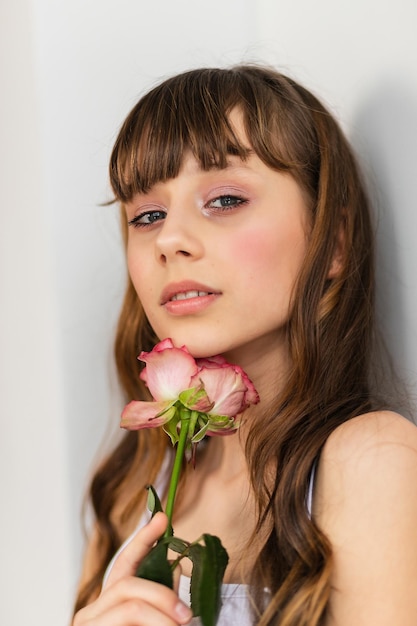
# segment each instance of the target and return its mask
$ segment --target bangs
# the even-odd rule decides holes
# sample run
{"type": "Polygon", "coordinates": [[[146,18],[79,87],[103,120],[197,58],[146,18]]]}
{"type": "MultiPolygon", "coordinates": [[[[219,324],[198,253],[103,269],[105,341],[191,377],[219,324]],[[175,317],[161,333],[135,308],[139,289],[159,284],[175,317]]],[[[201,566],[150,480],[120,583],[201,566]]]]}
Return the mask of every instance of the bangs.
{"type": "MultiPolygon", "coordinates": [[[[114,194],[119,201],[128,202],[138,193],[147,193],[156,183],[177,177],[186,153],[191,153],[203,170],[226,168],[230,154],[245,160],[253,150],[268,165],[274,169],[288,171],[296,170],[301,161],[291,148],[295,143],[286,139],[288,122],[288,93],[284,95],[279,85],[271,83],[259,76],[259,70],[251,72],[251,68],[240,67],[232,69],[207,69],[190,71],[167,80],[152,90],[140,100],[128,116],[121,129],[113,150],[110,163],[110,181],[114,194]],[[245,137],[239,137],[230,122],[230,112],[237,108],[242,114],[245,137]]],[[[292,93],[289,100],[293,100],[297,95],[292,93]]],[[[302,159],[305,168],[305,152],[302,159]]],[[[292,91],[287,82],[286,89],[292,91]]]]}

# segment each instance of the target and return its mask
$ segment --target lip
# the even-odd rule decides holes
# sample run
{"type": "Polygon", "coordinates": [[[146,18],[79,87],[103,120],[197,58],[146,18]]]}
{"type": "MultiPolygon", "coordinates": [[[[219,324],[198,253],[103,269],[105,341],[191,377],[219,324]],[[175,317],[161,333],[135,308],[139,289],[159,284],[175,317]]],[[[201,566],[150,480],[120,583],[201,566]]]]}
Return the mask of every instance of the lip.
{"type": "MultiPolygon", "coordinates": [[[[172,302],[172,298],[178,294],[187,293],[185,292],[194,291],[203,292],[210,295],[204,297],[217,296],[221,295],[221,292],[212,287],[193,281],[187,281],[189,280],[176,283],[171,283],[163,289],[160,299],[160,303],[162,306],[172,302]]],[[[187,300],[180,300],[177,302],[187,302],[187,300]]]]}

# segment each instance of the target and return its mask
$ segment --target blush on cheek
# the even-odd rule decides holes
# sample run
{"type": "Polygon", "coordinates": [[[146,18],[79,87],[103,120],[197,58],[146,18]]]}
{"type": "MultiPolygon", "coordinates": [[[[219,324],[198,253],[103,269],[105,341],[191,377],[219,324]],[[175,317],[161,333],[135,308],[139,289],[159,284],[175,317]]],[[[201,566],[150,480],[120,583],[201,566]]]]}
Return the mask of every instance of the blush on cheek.
{"type": "Polygon", "coordinates": [[[264,232],[252,231],[250,232],[246,231],[235,235],[232,239],[230,247],[229,248],[237,258],[255,258],[260,254],[265,242],[264,232]]]}
{"type": "Polygon", "coordinates": [[[281,230],[274,225],[270,229],[264,228],[255,229],[237,234],[229,242],[229,251],[237,267],[246,274],[246,277],[254,278],[258,281],[263,281],[267,287],[269,281],[276,285],[279,280],[290,285],[296,278],[300,270],[305,253],[306,243],[302,230],[283,228],[281,230]]]}
{"type": "Polygon", "coordinates": [[[258,231],[247,232],[241,233],[233,238],[229,246],[229,251],[239,267],[245,268],[249,271],[265,271],[268,265],[272,266],[276,264],[279,251],[276,237],[272,238],[268,232],[256,230],[258,231]]]}

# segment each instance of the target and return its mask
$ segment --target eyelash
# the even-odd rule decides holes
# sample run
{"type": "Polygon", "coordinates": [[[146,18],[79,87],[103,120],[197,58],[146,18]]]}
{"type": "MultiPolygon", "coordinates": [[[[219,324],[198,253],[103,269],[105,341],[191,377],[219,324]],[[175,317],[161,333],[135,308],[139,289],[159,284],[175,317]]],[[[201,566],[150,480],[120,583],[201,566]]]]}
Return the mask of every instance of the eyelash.
{"type": "Polygon", "coordinates": [[[218,201],[228,200],[228,204],[218,207],[214,207],[214,210],[221,211],[221,212],[226,211],[232,210],[247,203],[249,201],[245,198],[234,194],[223,194],[214,198],[207,203],[204,208],[211,209],[210,204],[211,205],[218,201]],[[232,200],[233,204],[230,202],[232,200]]]}
{"type": "MultiPolygon", "coordinates": [[[[248,200],[240,196],[232,194],[222,194],[208,201],[203,208],[214,213],[232,211],[238,207],[247,204],[248,200]],[[218,207],[210,206],[219,201],[222,202],[227,200],[227,203],[218,207]]],[[[128,221],[128,225],[137,228],[148,228],[157,222],[165,220],[166,212],[160,209],[146,211],[134,217],[132,220],[128,221]],[[151,219],[158,215],[161,217],[148,222],[141,222],[141,220],[147,217],[151,219]]]]}
{"type": "MultiPolygon", "coordinates": [[[[146,211],[133,218],[132,220],[128,221],[128,226],[132,226],[135,228],[147,228],[151,226],[155,223],[161,220],[156,220],[148,222],[143,222],[139,221],[148,216],[154,216],[158,214],[165,216],[166,212],[159,209],[158,210],[146,211]]],[[[165,220],[165,217],[161,218],[165,220]]]]}

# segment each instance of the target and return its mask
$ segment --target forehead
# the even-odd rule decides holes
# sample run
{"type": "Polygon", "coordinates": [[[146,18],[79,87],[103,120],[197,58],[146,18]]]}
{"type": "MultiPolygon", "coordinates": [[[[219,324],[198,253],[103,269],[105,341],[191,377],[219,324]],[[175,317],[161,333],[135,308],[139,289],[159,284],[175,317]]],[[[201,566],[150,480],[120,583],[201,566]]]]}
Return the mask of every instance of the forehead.
{"type": "Polygon", "coordinates": [[[263,93],[268,88],[257,85],[259,89],[250,93],[238,84],[207,84],[195,85],[194,81],[188,80],[185,85],[165,84],[145,96],[132,110],[121,129],[112,154],[110,168],[110,180],[116,199],[126,202],[138,193],[145,193],[156,184],[177,177],[185,156],[190,151],[204,171],[227,168],[231,157],[236,156],[245,161],[252,150],[262,161],[273,169],[281,171],[293,171],[295,162],[305,162],[305,154],[301,160],[292,147],[293,143],[283,130],[285,118],[277,96],[263,93]],[[263,100],[265,106],[261,108],[257,99],[263,100]]]}
{"type": "Polygon", "coordinates": [[[214,186],[225,185],[233,186],[254,183],[262,178],[268,169],[253,152],[245,160],[232,155],[228,157],[224,167],[214,166],[208,169],[203,169],[193,154],[189,151],[184,154],[178,174],[174,177],[158,181],[146,191],[135,194],[132,199],[124,203],[126,207],[135,202],[138,197],[149,197],[160,192],[164,193],[168,190],[174,193],[176,189],[186,190],[192,194],[198,189],[206,188],[206,185],[214,186]]]}
{"type": "Polygon", "coordinates": [[[245,131],[242,116],[234,113],[230,118],[226,118],[226,127],[219,124],[218,133],[213,129],[196,128],[185,131],[181,124],[171,126],[162,124],[158,128],[155,122],[146,124],[135,137],[131,135],[112,157],[110,172],[112,186],[117,198],[125,203],[138,193],[145,193],[156,184],[177,177],[188,155],[192,155],[201,170],[205,171],[226,169],[231,165],[231,159],[243,162],[252,151],[245,131]]]}
{"type": "Polygon", "coordinates": [[[229,112],[228,117],[229,123],[232,129],[234,134],[238,140],[240,144],[249,150],[253,150],[245,127],[244,115],[240,107],[236,106],[229,112]]]}

